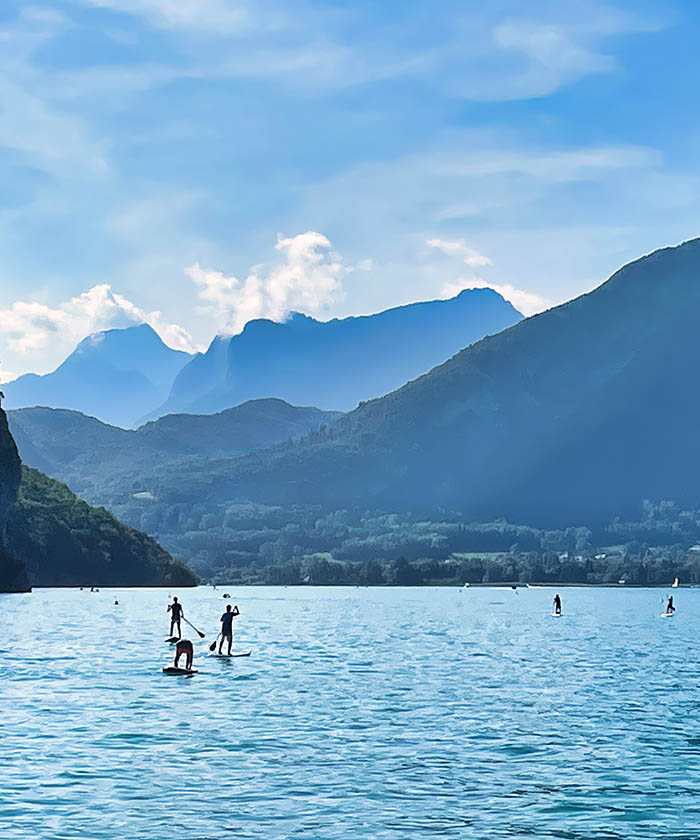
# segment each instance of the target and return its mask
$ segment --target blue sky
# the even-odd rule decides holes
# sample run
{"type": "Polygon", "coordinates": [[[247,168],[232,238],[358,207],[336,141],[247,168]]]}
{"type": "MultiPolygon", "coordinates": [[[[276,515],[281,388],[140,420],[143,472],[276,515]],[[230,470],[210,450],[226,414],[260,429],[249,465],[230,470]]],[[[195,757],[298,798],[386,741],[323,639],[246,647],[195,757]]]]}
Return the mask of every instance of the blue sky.
{"type": "Polygon", "coordinates": [[[249,317],[281,317],[292,308],[320,317],[370,312],[405,302],[448,295],[470,285],[494,285],[528,313],[592,288],[628,259],[700,234],[698,52],[700,9],[693,3],[492,0],[488,2],[287,2],[235,0],[4,0],[0,12],[0,349],[4,378],[28,370],[49,371],[86,332],[146,319],[175,347],[202,348],[217,331],[237,331],[249,317]]]}

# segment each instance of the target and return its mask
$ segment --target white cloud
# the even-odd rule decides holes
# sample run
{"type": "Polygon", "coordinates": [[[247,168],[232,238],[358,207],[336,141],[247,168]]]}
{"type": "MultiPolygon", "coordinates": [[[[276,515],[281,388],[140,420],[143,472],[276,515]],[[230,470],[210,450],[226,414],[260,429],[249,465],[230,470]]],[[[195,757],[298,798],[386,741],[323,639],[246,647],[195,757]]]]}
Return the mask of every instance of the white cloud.
{"type": "MultiPolygon", "coordinates": [[[[0,383],[5,383],[10,382],[19,377],[22,374],[8,369],[3,366],[0,369],[0,383]]],[[[2,365],[1,361],[0,365],[2,365]]]]}
{"type": "Polygon", "coordinates": [[[448,256],[459,256],[463,258],[464,263],[471,267],[491,265],[493,261],[488,257],[483,255],[466,245],[466,242],[462,238],[455,240],[443,240],[435,238],[427,240],[427,243],[430,247],[438,249],[448,256]]]}
{"type": "Polygon", "coordinates": [[[86,172],[99,175],[106,173],[109,167],[100,144],[89,138],[82,120],[64,113],[53,107],[33,92],[4,78],[0,78],[0,146],[16,150],[24,154],[28,160],[43,170],[56,175],[68,171],[82,177],[86,172]]]}
{"type": "Polygon", "coordinates": [[[104,175],[110,170],[106,155],[110,143],[99,140],[91,130],[89,118],[73,109],[66,109],[63,99],[52,94],[55,71],[45,72],[35,63],[34,54],[71,26],[65,14],[50,9],[30,6],[22,9],[13,23],[0,21],[0,146],[19,151],[30,164],[53,175],[69,172],[72,179],[104,175]]]}
{"type": "Polygon", "coordinates": [[[146,312],[124,297],[114,292],[108,284],[99,284],[54,308],[35,301],[17,301],[5,309],[0,309],[0,334],[7,336],[7,345],[10,350],[23,356],[30,356],[41,351],[49,345],[58,345],[68,350],[90,333],[110,328],[126,327],[145,322],[150,324],[161,336],[166,343],[173,348],[190,351],[194,349],[190,334],[179,325],[165,322],[158,311],[146,312]]]}
{"type": "MultiPolygon", "coordinates": [[[[493,283],[474,273],[470,278],[460,278],[444,283],[439,296],[444,299],[453,297],[465,289],[490,288],[497,292],[505,299],[512,303],[514,307],[524,315],[529,316],[545,310],[551,307],[553,303],[540,295],[517,288],[509,284],[501,284],[493,283]]],[[[434,238],[426,241],[429,247],[437,249],[447,256],[460,259],[471,269],[493,265],[491,259],[468,246],[463,238],[448,240],[434,238]]]]}
{"type": "Polygon", "coordinates": [[[282,261],[266,270],[263,266],[254,266],[244,280],[215,271],[201,268],[197,263],[185,271],[196,285],[204,307],[216,313],[220,323],[220,329],[233,333],[239,332],[249,320],[265,318],[281,321],[292,311],[298,310],[308,314],[320,312],[342,295],[341,279],[350,269],[342,265],[341,258],[333,252],[330,241],[320,233],[311,231],[291,237],[279,237],[275,247],[282,257],[282,261]]]}
{"type": "Polygon", "coordinates": [[[87,0],[88,4],[95,7],[106,8],[121,12],[145,17],[155,25],[166,28],[209,29],[221,32],[231,32],[243,28],[248,20],[248,11],[242,2],[234,0],[87,0]]]}
{"type": "MultiPolygon", "coordinates": [[[[298,210],[287,224],[337,232],[380,260],[382,283],[358,285],[349,283],[341,314],[373,311],[438,294],[445,281],[469,274],[468,267],[496,282],[509,282],[539,295],[544,299],[559,301],[590,288],[639,250],[640,229],[660,226],[659,207],[671,198],[685,203],[670,209],[677,218],[689,219],[695,177],[683,172],[683,180],[664,166],[663,156],[653,149],[634,145],[555,148],[535,144],[519,147],[512,136],[487,128],[443,133],[428,150],[387,161],[366,161],[306,187],[298,210]],[[468,266],[465,253],[440,256],[447,250],[460,250],[463,243],[497,265],[498,275],[487,265],[468,266]],[[451,210],[468,205],[469,215],[457,220],[451,210]],[[428,238],[444,244],[442,250],[425,245],[428,238]],[[454,260],[450,274],[445,274],[445,261],[454,260]],[[575,187],[594,184],[594,189],[575,187]]],[[[652,243],[664,240],[653,228],[648,235],[652,243]]],[[[671,238],[681,238],[671,230],[671,238]]]]}
{"type": "MultiPolygon", "coordinates": [[[[447,154],[437,163],[436,170],[441,176],[459,178],[480,178],[502,176],[521,176],[538,180],[546,184],[568,183],[599,179],[603,173],[636,168],[650,167],[661,163],[661,156],[658,151],[647,147],[627,145],[573,148],[565,150],[506,150],[475,148],[474,154],[447,154]]],[[[474,140],[483,139],[474,134],[474,140]]]]}
{"type": "MultiPolygon", "coordinates": [[[[288,87],[319,91],[396,78],[420,78],[452,96],[478,101],[507,101],[543,96],[587,75],[614,71],[615,59],[604,52],[606,38],[661,28],[661,23],[618,11],[613,5],[589,0],[561,0],[557,3],[484,4],[475,0],[445,5],[429,16],[417,14],[411,4],[398,8],[391,22],[391,37],[380,37],[388,33],[378,28],[370,4],[356,3],[351,15],[340,14],[329,4],[301,2],[291,6],[277,0],[129,0],[79,0],[83,5],[135,15],[154,27],[168,31],[168,36],[182,41],[181,62],[174,74],[184,76],[274,79],[288,87]],[[207,39],[219,43],[232,40],[231,48],[212,48],[207,39]],[[416,26],[426,33],[422,40],[415,39],[416,26]],[[512,10],[525,14],[514,18],[512,10]],[[365,37],[356,37],[364,29],[365,37]]],[[[145,71],[150,77],[153,66],[145,71]]]]}
{"type": "Polygon", "coordinates": [[[529,316],[541,312],[552,307],[554,303],[536,294],[522,290],[508,284],[497,284],[489,282],[479,277],[461,278],[444,284],[441,290],[441,298],[446,299],[451,298],[466,289],[489,288],[499,293],[503,298],[511,303],[522,315],[529,316]]]}

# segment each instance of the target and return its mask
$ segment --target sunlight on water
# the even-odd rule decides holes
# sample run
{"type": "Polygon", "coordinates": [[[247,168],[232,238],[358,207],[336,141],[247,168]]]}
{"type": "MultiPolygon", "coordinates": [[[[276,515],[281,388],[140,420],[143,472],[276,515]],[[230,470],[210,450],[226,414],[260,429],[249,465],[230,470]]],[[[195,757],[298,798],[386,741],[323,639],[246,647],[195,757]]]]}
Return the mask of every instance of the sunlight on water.
{"type": "Polygon", "coordinates": [[[165,590],[44,590],[0,597],[3,616],[0,827],[4,838],[216,839],[230,835],[242,838],[556,837],[561,838],[695,837],[700,823],[700,693],[695,662],[700,654],[700,590],[676,590],[677,616],[661,620],[664,590],[562,589],[564,617],[550,618],[553,590],[255,588],[231,590],[243,613],[236,626],[236,649],[252,648],[251,659],[221,660],[208,655],[225,604],[219,588],[179,591],[187,615],[208,637],[196,644],[195,665],[201,672],[190,678],[164,676],[160,669],[171,662],[165,590]]]}

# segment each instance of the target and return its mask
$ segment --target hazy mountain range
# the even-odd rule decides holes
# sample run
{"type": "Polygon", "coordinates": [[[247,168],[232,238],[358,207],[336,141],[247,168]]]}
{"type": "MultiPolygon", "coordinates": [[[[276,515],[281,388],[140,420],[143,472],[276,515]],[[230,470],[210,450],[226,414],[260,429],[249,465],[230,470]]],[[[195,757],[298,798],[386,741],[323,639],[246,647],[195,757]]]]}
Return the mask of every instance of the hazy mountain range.
{"type": "Polygon", "coordinates": [[[206,353],[193,356],[168,348],[149,325],[104,331],[87,337],[54,372],[44,375],[27,374],[3,386],[6,408],[41,406],[71,409],[127,429],[169,413],[212,414],[256,398],[277,397],[297,405],[311,405],[330,410],[353,408],[360,401],[381,395],[419,375],[471,343],[518,321],[522,316],[498,294],[489,289],[466,290],[453,299],[431,301],[394,308],[374,315],[321,322],[295,312],[283,324],[261,319],[249,323],[241,334],[232,337],[216,336],[206,353]]]}
{"type": "Polygon", "coordinates": [[[116,487],[132,486],[132,492],[139,492],[144,474],[152,477],[167,466],[174,466],[185,484],[189,463],[230,458],[301,436],[337,419],[339,412],[325,412],[315,408],[296,407],[277,399],[251,401],[214,415],[170,415],[148,423],[136,430],[129,430],[106,424],[95,418],[73,411],[40,407],[8,411],[9,424],[24,463],[65,481],[77,492],[89,499],[105,498],[116,487]]]}
{"type": "MultiPolygon", "coordinates": [[[[293,406],[277,398],[257,399],[209,416],[169,415],[132,431],[126,428],[165,400],[178,373],[184,371],[171,396],[181,395],[189,377],[204,393],[198,399],[207,411],[239,399],[245,392],[307,394],[332,403],[353,403],[417,373],[479,336],[520,319],[520,315],[497,294],[483,290],[460,294],[454,300],[412,305],[371,316],[322,323],[296,314],[282,325],[258,320],[233,339],[217,337],[207,353],[194,358],[168,348],[148,325],[89,335],[55,371],[44,376],[26,375],[4,386],[7,406],[46,405],[13,411],[12,423],[25,463],[66,479],[84,497],[101,502],[123,498],[160,516],[158,476],[163,475],[163,493],[170,497],[173,476],[179,485],[179,504],[166,515],[170,528],[198,529],[211,519],[208,500],[192,509],[189,475],[193,467],[201,477],[206,465],[229,464],[244,453],[285,442],[288,446],[308,435],[323,435],[325,427],[337,419],[339,412],[293,406]],[[116,426],[103,423],[96,416],[112,419],[116,426]]],[[[92,508],[54,479],[21,465],[4,413],[0,413],[0,590],[20,590],[32,585],[115,584],[192,584],[195,577],[145,534],[124,525],[102,508],[92,508]]],[[[149,533],[156,533],[155,521],[145,523],[149,533]]]]}
{"type": "Polygon", "coordinates": [[[7,409],[38,405],[72,409],[107,420],[117,425],[130,427],[167,397],[176,375],[191,358],[189,354],[168,348],[150,326],[143,324],[125,329],[113,329],[91,335],[84,339],[56,370],[46,375],[26,374],[2,386],[7,409]]]}
{"type": "Polygon", "coordinates": [[[283,323],[262,319],[249,322],[241,333],[231,338],[217,337],[204,355],[198,355],[176,376],[168,401],[157,409],[157,416],[173,412],[212,413],[251,399],[277,397],[296,405],[313,405],[324,409],[347,411],[362,401],[385,394],[427,371],[463,348],[489,334],[498,332],[523,318],[512,305],[491,289],[470,289],[451,299],[422,302],[394,308],[370,316],[352,317],[322,322],[295,312],[283,323]]]}
{"type": "Polygon", "coordinates": [[[638,512],[643,499],[671,499],[693,505],[700,497],[700,437],[695,428],[700,408],[700,392],[694,385],[700,365],[700,239],[676,247],[663,249],[623,267],[598,289],[485,339],[393,393],[364,404],[300,447],[248,456],[226,469],[227,495],[275,503],[323,503],[329,506],[363,505],[392,510],[434,510],[445,506],[463,511],[470,519],[506,519],[539,525],[602,521],[638,512]]]}
{"type": "MultiPolygon", "coordinates": [[[[700,438],[694,429],[700,398],[693,384],[700,360],[696,325],[700,311],[700,239],[675,248],[664,249],[624,267],[599,288],[568,303],[521,322],[462,351],[427,374],[389,394],[366,403],[299,442],[235,458],[216,458],[204,451],[189,465],[185,491],[178,469],[159,471],[157,484],[150,480],[147,462],[141,474],[144,489],[163,501],[187,493],[201,504],[244,498],[269,505],[318,504],[328,508],[360,506],[391,510],[458,509],[474,520],[507,517],[511,521],[543,525],[606,520],[638,511],[643,498],[693,502],[700,498],[700,438]]],[[[130,496],[129,486],[112,487],[106,501],[114,505],[130,496]]]]}
{"type": "MultiPolygon", "coordinates": [[[[278,423],[278,444],[263,449],[275,436],[263,431],[280,406],[274,402],[245,443],[228,411],[218,418],[166,418],[135,432],[99,430],[99,446],[85,418],[65,412],[16,412],[11,420],[26,458],[65,478],[91,501],[102,503],[127,521],[157,536],[167,548],[194,561],[196,568],[232,570],[242,563],[273,564],[342,546],[346,557],[393,557],[411,531],[425,551],[436,552],[442,538],[457,551],[471,551],[466,523],[502,520],[543,529],[582,525],[601,530],[619,517],[639,520],[643,501],[672,500],[676,509],[695,510],[700,502],[700,437],[694,428],[700,412],[700,394],[694,384],[700,364],[700,240],[661,250],[623,267],[595,291],[476,342],[418,378],[337,418],[313,414],[294,427],[297,434],[306,421],[310,429],[300,438],[278,423]],[[442,536],[419,524],[443,516],[442,536]],[[153,440],[166,454],[153,457],[153,440]]],[[[585,544],[589,537],[579,532],[564,538],[573,545],[585,544]]],[[[239,411],[259,411],[255,401],[239,411]]]]}

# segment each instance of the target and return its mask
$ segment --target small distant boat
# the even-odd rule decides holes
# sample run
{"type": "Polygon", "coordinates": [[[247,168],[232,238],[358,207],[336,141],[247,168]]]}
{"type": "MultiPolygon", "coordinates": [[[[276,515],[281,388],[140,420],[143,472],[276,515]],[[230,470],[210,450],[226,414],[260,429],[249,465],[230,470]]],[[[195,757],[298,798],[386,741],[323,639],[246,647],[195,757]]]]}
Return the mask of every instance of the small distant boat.
{"type": "Polygon", "coordinates": [[[679,586],[679,578],[677,577],[675,577],[673,582],[672,584],[672,588],[678,588],[679,586]]]}

